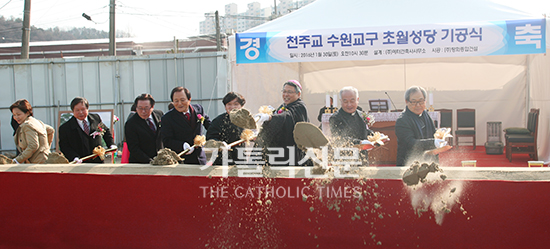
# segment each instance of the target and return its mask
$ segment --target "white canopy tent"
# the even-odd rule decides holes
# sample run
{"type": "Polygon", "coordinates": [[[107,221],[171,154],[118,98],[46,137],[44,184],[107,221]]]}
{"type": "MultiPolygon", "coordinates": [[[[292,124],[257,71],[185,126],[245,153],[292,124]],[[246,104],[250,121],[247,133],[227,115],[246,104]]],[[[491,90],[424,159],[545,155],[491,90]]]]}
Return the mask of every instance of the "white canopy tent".
{"type": "MultiPolygon", "coordinates": [[[[235,41],[230,41],[231,79],[232,89],[244,95],[247,100],[246,107],[254,112],[262,105],[278,105],[282,102],[280,92],[282,83],[289,79],[298,79],[305,88],[302,97],[308,107],[310,121],[317,123],[318,110],[325,105],[326,93],[334,94],[344,86],[354,86],[360,90],[360,106],[368,110],[368,99],[386,99],[389,94],[399,110],[405,108],[404,91],[410,86],[419,85],[433,92],[433,107],[451,109],[476,108],[477,145],[482,145],[486,140],[486,123],[490,121],[501,121],[503,128],[513,126],[526,127],[526,114],[530,108],[540,108],[539,129],[539,160],[550,161],[550,119],[550,100],[547,95],[550,91],[550,59],[544,54],[476,56],[418,58],[345,60],[268,63],[237,64],[235,41]]],[[[486,22],[542,18],[538,16],[485,0],[442,1],[430,0],[409,1],[405,0],[374,1],[364,0],[318,0],[313,3],[281,18],[249,30],[245,33],[266,32],[278,32],[292,30],[333,30],[357,27],[361,28],[395,26],[486,22]]]]}

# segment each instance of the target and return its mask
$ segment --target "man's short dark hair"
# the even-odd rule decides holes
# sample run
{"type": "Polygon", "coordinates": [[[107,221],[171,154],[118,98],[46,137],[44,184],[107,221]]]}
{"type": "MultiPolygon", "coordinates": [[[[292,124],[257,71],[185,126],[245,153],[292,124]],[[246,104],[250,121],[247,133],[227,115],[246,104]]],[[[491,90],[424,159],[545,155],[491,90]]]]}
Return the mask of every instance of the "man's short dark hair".
{"type": "Polygon", "coordinates": [[[129,109],[133,112],[136,112],[137,110],[135,102],[131,107],[131,109],[129,109]]]}
{"type": "Polygon", "coordinates": [[[80,103],[83,103],[85,105],[86,109],[89,109],[89,102],[83,97],[75,97],[71,102],[70,107],[71,105],[71,110],[75,111],[74,110],[74,107],[80,103]]]}
{"type": "Polygon", "coordinates": [[[192,99],[191,98],[191,94],[190,91],[186,88],[179,86],[174,88],[173,88],[171,92],[171,101],[173,101],[173,97],[176,92],[182,92],[182,90],[185,94],[188,100],[192,99]]]}
{"type": "Polygon", "coordinates": [[[150,102],[151,107],[154,107],[155,101],[151,94],[145,93],[144,93],[136,97],[136,98],[133,106],[137,106],[138,101],[143,100],[149,100],[150,102]]]}
{"type": "Polygon", "coordinates": [[[235,92],[228,92],[224,97],[222,101],[223,104],[225,105],[230,102],[234,100],[235,99],[237,99],[237,102],[243,107],[246,102],[245,98],[240,94],[235,92]]]}

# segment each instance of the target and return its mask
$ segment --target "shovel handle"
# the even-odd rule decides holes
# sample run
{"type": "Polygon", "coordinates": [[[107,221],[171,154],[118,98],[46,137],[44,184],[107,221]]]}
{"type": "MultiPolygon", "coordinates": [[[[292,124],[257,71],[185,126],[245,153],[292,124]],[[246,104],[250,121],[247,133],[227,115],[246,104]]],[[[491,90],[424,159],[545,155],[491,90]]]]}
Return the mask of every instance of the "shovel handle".
{"type": "MultiPolygon", "coordinates": [[[[93,154],[91,155],[86,156],[80,159],[82,160],[83,161],[84,161],[94,158],[98,156],[97,154],[93,154]]],[[[118,149],[116,148],[113,148],[105,150],[105,153],[112,152],[118,149]]],[[[69,164],[75,164],[75,161],[71,161],[73,162],[69,162],[69,164]]]]}
{"type": "Polygon", "coordinates": [[[232,147],[240,144],[246,141],[245,139],[241,139],[239,140],[238,140],[229,144],[228,143],[228,147],[232,147]]]}
{"type": "Polygon", "coordinates": [[[186,153],[192,148],[194,148],[198,146],[194,145],[189,148],[179,153],[178,156],[181,157],[182,156],[186,153]]]}

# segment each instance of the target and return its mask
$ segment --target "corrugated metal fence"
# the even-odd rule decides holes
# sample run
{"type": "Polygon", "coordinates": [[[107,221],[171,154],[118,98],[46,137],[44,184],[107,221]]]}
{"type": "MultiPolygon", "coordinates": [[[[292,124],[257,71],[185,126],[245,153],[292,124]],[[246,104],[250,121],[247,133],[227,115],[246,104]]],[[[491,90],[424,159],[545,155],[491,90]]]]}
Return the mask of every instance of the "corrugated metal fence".
{"type": "Polygon", "coordinates": [[[123,127],[135,97],[142,93],[150,93],[156,100],[155,108],[166,112],[170,99],[170,90],[176,86],[183,86],[189,89],[192,95],[192,103],[200,103],[212,118],[225,111],[221,100],[230,89],[227,76],[228,68],[225,52],[173,54],[141,56],[99,57],[66,58],[62,59],[0,60],[0,151],[15,151],[9,106],[19,99],[27,99],[33,107],[34,116],[53,127],[57,127],[58,112],[70,110],[70,101],[77,96],[85,97],[90,102],[90,109],[114,109],[114,113],[121,120],[114,127],[116,143],[120,145],[123,138],[123,127]]]}

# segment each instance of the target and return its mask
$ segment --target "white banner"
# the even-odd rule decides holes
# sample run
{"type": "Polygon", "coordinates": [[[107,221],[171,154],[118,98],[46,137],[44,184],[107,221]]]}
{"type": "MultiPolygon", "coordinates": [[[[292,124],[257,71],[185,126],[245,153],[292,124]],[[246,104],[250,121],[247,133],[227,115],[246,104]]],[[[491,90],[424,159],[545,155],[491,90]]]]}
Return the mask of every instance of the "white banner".
{"type": "Polygon", "coordinates": [[[238,33],[236,37],[237,63],[307,62],[319,61],[365,60],[473,56],[521,54],[534,54],[546,52],[546,23],[544,19],[519,20],[477,23],[459,23],[403,26],[390,27],[349,28],[333,30],[296,30],[276,32],[246,33],[238,33]]]}

